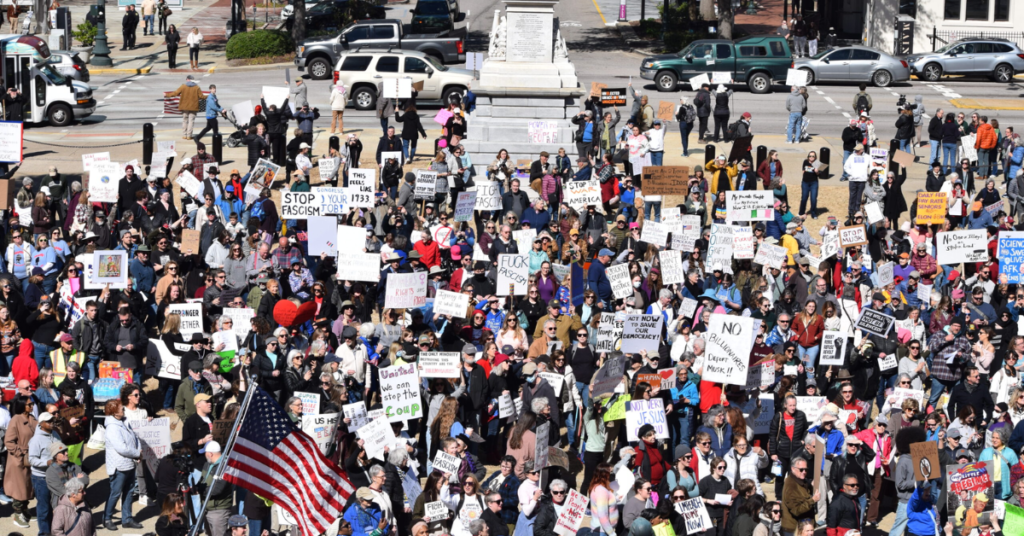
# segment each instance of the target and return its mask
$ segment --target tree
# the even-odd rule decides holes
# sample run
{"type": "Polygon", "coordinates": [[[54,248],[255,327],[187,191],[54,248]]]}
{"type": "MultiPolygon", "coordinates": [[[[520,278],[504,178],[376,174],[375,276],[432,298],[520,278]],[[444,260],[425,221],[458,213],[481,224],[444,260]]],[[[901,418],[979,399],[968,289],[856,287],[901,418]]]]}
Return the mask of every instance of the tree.
{"type": "Polygon", "coordinates": [[[718,32],[721,38],[726,39],[732,39],[733,35],[734,13],[733,14],[732,0],[717,0],[718,8],[718,22],[719,20],[718,32]]]}
{"type": "Polygon", "coordinates": [[[291,34],[294,41],[299,44],[306,36],[306,23],[305,19],[306,11],[305,0],[294,0],[294,13],[293,22],[291,28],[291,34]]]}

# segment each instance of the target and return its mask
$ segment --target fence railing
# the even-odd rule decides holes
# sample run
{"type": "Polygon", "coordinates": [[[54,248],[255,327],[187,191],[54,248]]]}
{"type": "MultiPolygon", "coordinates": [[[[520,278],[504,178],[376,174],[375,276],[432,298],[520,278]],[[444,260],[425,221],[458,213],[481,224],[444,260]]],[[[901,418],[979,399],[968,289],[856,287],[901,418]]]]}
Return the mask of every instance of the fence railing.
{"type": "Polygon", "coordinates": [[[933,31],[931,35],[931,39],[933,51],[938,49],[950,43],[961,39],[970,38],[992,38],[1005,39],[1014,43],[1019,47],[1024,48],[1024,32],[1016,31],[980,31],[946,30],[940,31],[933,25],[933,31]]]}

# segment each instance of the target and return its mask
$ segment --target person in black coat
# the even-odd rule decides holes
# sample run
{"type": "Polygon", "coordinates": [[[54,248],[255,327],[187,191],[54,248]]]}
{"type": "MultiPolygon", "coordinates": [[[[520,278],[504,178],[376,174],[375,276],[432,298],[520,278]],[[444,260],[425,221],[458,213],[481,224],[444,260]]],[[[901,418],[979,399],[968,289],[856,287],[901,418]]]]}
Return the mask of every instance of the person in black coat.
{"type": "Polygon", "coordinates": [[[18,90],[12,87],[8,89],[3,98],[3,103],[7,113],[7,119],[10,121],[24,121],[24,109],[28,103],[27,98],[18,90]]]}
{"type": "Polygon", "coordinates": [[[894,229],[898,228],[898,221],[900,217],[908,208],[902,191],[902,187],[906,179],[906,173],[902,172],[897,175],[891,172],[887,174],[886,180],[882,185],[885,192],[885,202],[883,210],[883,215],[890,220],[890,227],[894,229]]]}
{"type": "Polygon", "coordinates": [[[844,455],[833,458],[829,480],[830,488],[835,495],[843,492],[845,482],[849,476],[857,477],[858,489],[856,495],[869,494],[872,490],[874,478],[868,474],[868,464],[873,462],[875,455],[874,450],[853,434],[847,436],[844,455]]]}
{"type": "Polygon", "coordinates": [[[414,160],[419,136],[426,140],[427,135],[424,129],[416,108],[415,104],[410,103],[406,106],[404,114],[396,111],[396,120],[403,124],[401,136],[403,151],[406,161],[410,161],[414,160]]]}
{"type": "Polygon", "coordinates": [[[974,408],[978,421],[983,427],[985,423],[990,422],[994,405],[989,389],[989,383],[981,378],[979,370],[972,365],[964,369],[963,380],[952,389],[947,407],[948,415],[958,415],[960,410],[969,405],[974,408]]]}
{"type": "MultiPolygon", "coordinates": [[[[535,536],[558,536],[554,530],[558,517],[552,499],[552,495],[544,494],[538,500],[535,510],[535,518],[533,532],[535,536]]],[[[553,482],[552,487],[554,486],[555,482],[553,482]]],[[[565,496],[563,495],[563,502],[565,496]]],[[[562,484],[565,484],[563,480],[562,484]]]]}
{"type": "MultiPolygon", "coordinates": [[[[856,145],[863,142],[864,136],[858,125],[857,119],[851,119],[849,125],[842,131],[841,136],[843,143],[843,161],[843,165],[849,157],[854,151],[856,145]]],[[[848,176],[844,170],[841,181],[848,181],[848,176]]]]}
{"type": "Polygon", "coordinates": [[[196,407],[196,413],[192,414],[184,421],[182,431],[182,440],[192,451],[193,456],[201,457],[200,450],[208,443],[213,440],[211,432],[212,414],[212,404],[211,395],[205,393],[195,394],[193,399],[196,407]]]}
{"type": "Polygon", "coordinates": [[[143,325],[130,311],[128,307],[122,307],[118,309],[117,320],[111,323],[104,336],[104,344],[109,358],[116,358],[121,366],[135,371],[136,376],[141,377],[141,367],[148,348],[149,338],[143,325]],[[122,331],[126,331],[124,338],[122,335],[122,331]]]}
{"type": "Polygon", "coordinates": [[[382,159],[382,152],[402,152],[402,140],[395,135],[395,129],[393,126],[389,126],[387,130],[387,134],[380,138],[376,150],[376,161],[378,166],[382,166],[384,163],[382,159]]]}
{"type": "Polygon", "coordinates": [[[509,525],[504,522],[500,516],[502,498],[500,493],[496,492],[490,492],[485,495],[485,508],[481,518],[485,523],[488,528],[488,536],[509,536],[509,525]]]}
{"type": "Polygon", "coordinates": [[[265,349],[256,353],[252,365],[252,369],[255,373],[260,387],[279,398],[285,386],[285,356],[278,354],[276,362],[269,357],[268,352],[279,352],[277,337],[269,336],[264,339],[265,349]]]}
{"type": "Polygon", "coordinates": [[[530,206],[530,201],[525,191],[521,189],[520,181],[517,179],[512,179],[510,186],[510,190],[504,193],[502,197],[502,211],[503,215],[509,212],[515,213],[518,219],[522,220],[522,213],[526,208],[530,206]],[[515,210],[518,207],[518,211],[515,210]]]}
{"type": "Polygon", "coordinates": [[[857,496],[862,491],[857,489],[857,479],[855,475],[848,475],[843,481],[843,487],[841,492],[836,492],[828,505],[827,514],[827,524],[828,532],[833,533],[836,528],[860,530],[861,509],[857,501],[857,496]]]}
{"type": "Polygon", "coordinates": [[[275,105],[267,105],[261,94],[261,105],[267,121],[268,131],[273,162],[278,165],[285,165],[285,138],[287,131],[288,123],[291,118],[290,109],[288,105],[288,99],[286,98],[280,109],[275,105]]]}
{"type": "Polygon", "coordinates": [[[122,19],[122,25],[123,45],[121,50],[127,50],[134,49],[136,37],[135,33],[139,22],[139,16],[134,5],[128,5],[125,13],[122,19]]]}
{"type": "Polygon", "coordinates": [[[909,109],[903,109],[895,123],[895,126],[897,130],[895,138],[900,142],[900,150],[906,152],[910,150],[910,140],[914,137],[915,129],[913,118],[913,112],[909,109]]]}
{"type": "Polygon", "coordinates": [[[542,381],[538,374],[538,365],[532,362],[524,365],[520,373],[526,380],[522,393],[523,408],[533,411],[538,414],[538,425],[541,421],[541,413],[532,407],[533,400],[542,397],[548,398],[550,412],[549,417],[554,431],[549,436],[549,445],[558,445],[559,435],[558,431],[562,422],[560,399],[555,394],[554,390],[548,382],[542,381]]]}
{"type": "Polygon", "coordinates": [[[487,375],[482,366],[476,364],[476,347],[470,343],[466,343],[462,349],[462,357],[463,364],[460,377],[465,383],[467,387],[464,394],[459,399],[460,420],[466,428],[473,427],[477,432],[482,430],[481,426],[487,410],[487,406],[490,400],[487,375]]]}
{"type": "MultiPolygon", "coordinates": [[[[792,455],[800,451],[808,428],[807,418],[803,412],[797,409],[797,401],[795,397],[790,395],[784,399],[784,410],[775,414],[770,423],[769,434],[768,453],[772,460],[780,462],[783,468],[783,474],[787,473],[792,455]],[[792,421],[792,437],[787,431],[792,421]]],[[[776,497],[782,497],[783,478],[776,478],[776,497]]]]}

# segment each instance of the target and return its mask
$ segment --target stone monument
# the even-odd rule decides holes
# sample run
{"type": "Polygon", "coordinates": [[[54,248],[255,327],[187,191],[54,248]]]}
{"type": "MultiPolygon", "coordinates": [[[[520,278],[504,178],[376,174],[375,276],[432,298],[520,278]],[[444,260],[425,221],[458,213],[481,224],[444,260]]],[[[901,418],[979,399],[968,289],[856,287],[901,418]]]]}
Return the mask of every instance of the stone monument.
{"type": "Polygon", "coordinates": [[[557,0],[503,0],[507,11],[496,10],[490,34],[488,53],[480,71],[480,81],[472,88],[478,98],[475,112],[469,116],[467,137],[463,144],[482,172],[501,148],[507,149],[514,159],[537,158],[541,151],[553,152],[561,146],[569,155],[577,154],[572,137],[577,127],[568,120],[580,109],[578,99],[586,93],[580,86],[564,40],[561,36],[554,10],[557,0]]]}

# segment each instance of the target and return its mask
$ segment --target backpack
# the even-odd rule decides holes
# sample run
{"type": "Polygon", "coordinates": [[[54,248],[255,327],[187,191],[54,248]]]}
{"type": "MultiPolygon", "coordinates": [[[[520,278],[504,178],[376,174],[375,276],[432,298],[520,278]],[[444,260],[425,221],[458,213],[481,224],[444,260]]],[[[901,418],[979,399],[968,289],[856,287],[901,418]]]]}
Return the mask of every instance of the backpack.
{"type": "Polygon", "coordinates": [[[858,96],[857,103],[857,111],[859,112],[863,111],[867,111],[869,107],[869,101],[866,95],[862,94],[858,96]]]}
{"type": "Polygon", "coordinates": [[[250,216],[257,219],[258,221],[263,222],[266,217],[266,213],[263,206],[263,201],[258,201],[253,203],[250,216]]]}
{"type": "Polygon", "coordinates": [[[725,141],[734,141],[737,137],[738,129],[740,121],[736,121],[736,122],[729,124],[726,130],[724,135],[725,141]]]}
{"type": "Polygon", "coordinates": [[[688,123],[692,123],[696,118],[696,112],[692,105],[682,105],[677,115],[677,120],[688,123]]]}

